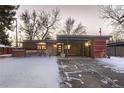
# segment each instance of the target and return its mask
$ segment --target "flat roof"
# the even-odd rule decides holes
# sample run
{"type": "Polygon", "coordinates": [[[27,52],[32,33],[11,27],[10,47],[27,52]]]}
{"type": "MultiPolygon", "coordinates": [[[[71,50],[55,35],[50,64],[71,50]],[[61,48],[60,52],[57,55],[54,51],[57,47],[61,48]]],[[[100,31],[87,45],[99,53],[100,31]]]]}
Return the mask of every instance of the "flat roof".
{"type": "Polygon", "coordinates": [[[36,43],[41,42],[54,43],[56,43],[56,40],[25,40],[22,42],[29,43],[27,42],[32,42],[36,43]]]}
{"type": "Polygon", "coordinates": [[[91,39],[91,40],[95,38],[106,39],[108,39],[112,36],[108,35],[101,35],[103,36],[95,35],[57,35],[57,40],[59,41],[63,40],[61,41],[69,39],[67,40],[87,40],[91,39]]]}
{"type": "Polygon", "coordinates": [[[106,45],[111,46],[124,46],[124,41],[116,41],[114,42],[108,42],[108,44],[106,45]]]}

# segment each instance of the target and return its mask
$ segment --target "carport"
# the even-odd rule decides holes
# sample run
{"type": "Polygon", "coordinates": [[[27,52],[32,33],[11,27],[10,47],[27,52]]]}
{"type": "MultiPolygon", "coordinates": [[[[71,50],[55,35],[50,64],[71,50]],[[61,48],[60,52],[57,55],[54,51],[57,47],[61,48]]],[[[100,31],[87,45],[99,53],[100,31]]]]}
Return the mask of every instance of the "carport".
{"type": "Polygon", "coordinates": [[[111,36],[105,36],[89,35],[58,35],[57,38],[57,53],[58,55],[63,54],[65,54],[67,56],[75,56],[90,57],[105,57],[105,56],[107,53],[107,46],[106,48],[107,41],[107,39],[108,41],[111,36]]]}

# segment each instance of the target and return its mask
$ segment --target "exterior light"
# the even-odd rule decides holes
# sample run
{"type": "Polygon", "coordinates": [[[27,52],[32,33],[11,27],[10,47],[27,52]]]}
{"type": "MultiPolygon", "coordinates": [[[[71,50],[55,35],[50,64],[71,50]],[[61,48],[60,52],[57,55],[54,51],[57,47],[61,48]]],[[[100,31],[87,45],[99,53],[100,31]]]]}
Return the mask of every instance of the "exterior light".
{"type": "Polygon", "coordinates": [[[85,46],[88,47],[91,45],[89,41],[85,43],[85,46]]]}

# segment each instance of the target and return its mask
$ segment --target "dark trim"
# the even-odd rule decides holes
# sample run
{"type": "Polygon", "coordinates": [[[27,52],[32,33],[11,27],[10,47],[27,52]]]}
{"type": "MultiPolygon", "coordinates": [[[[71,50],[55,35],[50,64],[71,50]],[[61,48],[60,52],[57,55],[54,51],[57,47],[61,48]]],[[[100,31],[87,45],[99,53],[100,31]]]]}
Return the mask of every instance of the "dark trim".
{"type": "Polygon", "coordinates": [[[52,43],[57,43],[57,40],[25,40],[21,43],[37,43],[41,42],[52,43]]]}
{"type": "Polygon", "coordinates": [[[113,46],[124,46],[124,42],[118,42],[116,43],[108,43],[107,45],[108,47],[113,46]]]}
{"type": "Polygon", "coordinates": [[[79,41],[83,40],[87,40],[91,39],[89,40],[98,39],[108,39],[112,36],[104,36],[90,35],[58,35],[57,37],[57,41],[61,41],[59,42],[64,41],[68,39],[70,41],[76,40],[74,41],[78,40],[79,41]]]}

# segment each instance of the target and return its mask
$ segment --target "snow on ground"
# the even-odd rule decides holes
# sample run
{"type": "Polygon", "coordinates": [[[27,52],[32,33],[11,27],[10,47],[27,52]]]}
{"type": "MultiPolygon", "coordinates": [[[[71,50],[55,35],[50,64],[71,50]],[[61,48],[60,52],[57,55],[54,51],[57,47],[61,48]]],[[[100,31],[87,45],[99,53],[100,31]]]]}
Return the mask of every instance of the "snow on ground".
{"type": "Polygon", "coordinates": [[[11,57],[13,55],[11,54],[2,54],[4,55],[0,55],[0,57],[11,57]]]}
{"type": "Polygon", "coordinates": [[[45,88],[46,87],[59,87],[59,81],[60,81],[59,77],[59,73],[58,66],[56,62],[57,61],[56,57],[26,57],[18,58],[14,57],[11,57],[7,58],[0,58],[0,87],[24,87],[22,88],[28,87],[32,88],[34,87],[38,88],[41,87],[45,88]]]}
{"type": "Polygon", "coordinates": [[[97,58],[97,59],[100,63],[106,65],[103,67],[110,68],[114,71],[121,73],[124,73],[124,57],[111,57],[110,59],[106,58],[97,58]]]}
{"type": "Polygon", "coordinates": [[[5,45],[1,44],[0,43],[0,47],[5,47],[5,45]]]}

